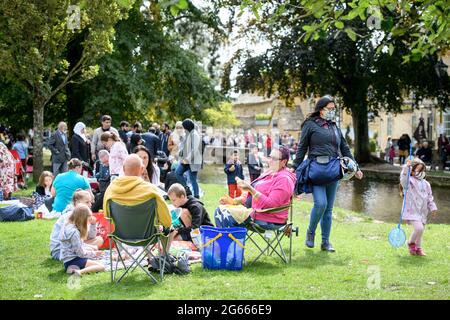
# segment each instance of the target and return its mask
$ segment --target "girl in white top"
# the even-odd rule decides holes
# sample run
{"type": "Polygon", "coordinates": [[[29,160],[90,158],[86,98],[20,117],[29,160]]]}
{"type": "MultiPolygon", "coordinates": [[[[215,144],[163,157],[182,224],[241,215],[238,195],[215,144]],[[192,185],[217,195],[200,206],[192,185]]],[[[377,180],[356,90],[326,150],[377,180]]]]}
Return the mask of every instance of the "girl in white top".
{"type": "Polygon", "coordinates": [[[109,164],[110,172],[111,176],[115,175],[116,176],[123,175],[123,165],[128,155],[127,149],[125,145],[122,141],[119,136],[114,133],[110,132],[104,132],[101,136],[101,140],[103,144],[110,152],[109,164]]]}

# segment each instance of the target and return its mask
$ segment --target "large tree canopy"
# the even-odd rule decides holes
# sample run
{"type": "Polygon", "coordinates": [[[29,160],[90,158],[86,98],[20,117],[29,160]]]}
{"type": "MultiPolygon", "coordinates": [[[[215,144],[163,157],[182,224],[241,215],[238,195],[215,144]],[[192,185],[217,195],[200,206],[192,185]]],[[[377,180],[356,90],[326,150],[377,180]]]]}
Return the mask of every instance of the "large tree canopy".
{"type": "Polygon", "coordinates": [[[46,105],[75,77],[80,76],[82,80],[94,77],[98,71],[97,61],[104,55],[112,51],[111,41],[114,34],[114,25],[121,19],[125,18],[132,1],[123,0],[111,1],[107,0],[89,1],[71,1],[59,0],[30,2],[21,0],[0,1],[0,62],[0,70],[10,82],[20,85],[24,91],[28,93],[32,101],[35,136],[34,164],[35,170],[33,178],[37,179],[43,168],[42,145],[43,141],[44,111],[46,105]],[[82,45],[82,52],[77,62],[72,65],[66,60],[65,52],[68,44],[81,33],[85,33],[82,45]]]}
{"type": "MultiPolygon", "coordinates": [[[[297,21],[307,18],[316,18],[303,25],[303,33],[299,36],[306,42],[310,39],[318,40],[323,32],[334,26],[354,41],[366,37],[366,33],[361,33],[359,27],[355,27],[354,21],[364,23],[368,28],[382,31],[382,39],[383,45],[389,46],[391,51],[396,47],[393,43],[407,35],[410,39],[408,46],[409,50],[404,52],[403,63],[411,59],[417,61],[423,57],[447,50],[450,46],[450,7],[447,0],[421,0],[417,1],[395,0],[318,0],[284,1],[262,0],[244,0],[241,4],[241,9],[251,9],[257,19],[264,14],[270,14],[274,22],[279,16],[288,15],[292,8],[297,9],[297,14],[293,18],[297,21]]],[[[228,4],[234,2],[230,0],[228,4]]]]}
{"type": "MultiPolygon", "coordinates": [[[[403,56],[408,55],[410,38],[406,35],[394,42],[396,50],[378,50],[380,44],[377,40],[377,31],[369,28],[361,21],[350,21],[351,28],[364,36],[353,40],[334,25],[330,25],[326,30],[322,30],[315,41],[305,42],[301,40],[304,33],[304,26],[313,24],[320,20],[310,16],[303,18],[300,23],[295,17],[304,14],[304,9],[287,5],[283,14],[274,17],[270,10],[261,14],[259,20],[253,26],[265,35],[272,46],[266,53],[258,56],[244,55],[240,56],[241,70],[236,81],[236,89],[246,92],[256,92],[268,95],[276,93],[291,106],[295,96],[305,97],[311,93],[318,95],[327,94],[337,95],[342,98],[342,106],[352,114],[355,133],[355,155],[359,162],[367,162],[371,160],[369,144],[367,115],[371,111],[376,113],[381,109],[400,113],[403,102],[403,95],[409,91],[415,91],[417,100],[435,97],[439,94],[439,83],[434,67],[437,60],[436,55],[429,55],[416,62],[411,61],[403,63],[403,56]],[[267,26],[270,18],[270,27],[267,26]]],[[[444,87],[448,95],[449,91],[448,78],[444,79],[444,87]]],[[[348,14],[348,7],[342,14],[348,14]]]]}
{"type": "Polygon", "coordinates": [[[151,13],[147,12],[137,6],[129,12],[129,18],[119,23],[116,27],[116,38],[114,42],[115,49],[112,54],[104,57],[100,62],[100,71],[97,77],[84,83],[77,88],[77,93],[81,98],[76,100],[84,107],[83,118],[88,123],[97,123],[100,115],[106,112],[110,113],[116,119],[124,119],[132,121],[139,119],[145,122],[156,120],[167,120],[174,121],[181,118],[191,117],[201,120],[206,120],[202,111],[205,108],[217,106],[222,97],[214,88],[213,83],[199,64],[199,57],[190,51],[182,48],[180,43],[169,34],[163,31],[162,24],[152,18],[151,13]]]}
{"type": "Polygon", "coordinates": [[[0,85],[0,110],[7,110],[14,106],[15,114],[2,113],[1,120],[24,128],[33,126],[35,130],[35,171],[38,175],[42,169],[42,135],[45,117],[45,126],[54,126],[58,121],[67,119],[71,127],[77,120],[84,120],[88,125],[97,126],[100,113],[112,114],[115,120],[140,120],[144,122],[154,120],[173,120],[183,117],[192,117],[207,123],[213,122],[203,109],[217,107],[223,98],[214,88],[215,84],[202,67],[201,59],[209,54],[209,73],[213,75],[213,68],[217,63],[218,43],[226,39],[217,16],[218,7],[213,6],[200,10],[187,0],[136,1],[132,0],[98,1],[44,1],[30,4],[26,1],[14,0],[0,4],[0,55],[2,59],[0,85]],[[75,10],[68,5],[75,5],[75,10]]]}

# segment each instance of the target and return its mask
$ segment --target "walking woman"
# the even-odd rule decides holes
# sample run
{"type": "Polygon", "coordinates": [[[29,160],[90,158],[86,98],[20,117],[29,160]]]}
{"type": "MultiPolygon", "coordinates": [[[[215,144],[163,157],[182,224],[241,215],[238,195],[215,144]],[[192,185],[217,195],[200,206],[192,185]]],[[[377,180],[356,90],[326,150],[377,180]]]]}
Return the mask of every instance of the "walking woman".
{"type": "Polygon", "coordinates": [[[197,180],[197,174],[201,167],[202,162],[201,145],[201,140],[200,135],[194,123],[191,119],[186,119],[181,123],[186,133],[185,138],[183,141],[182,146],[180,153],[180,163],[176,170],[177,177],[180,182],[186,187],[187,184],[183,174],[187,171],[189,172],[189,177],[192,184],[193,193],[195,198],[199,199],[199,188],[197,180]]]}
{"type": "MultiPolygon", "coordinates": [[[[340,130],[335,123],[336,107],[333,97],[326,95],[318,100],[314,112],[309,115],[302,124],[301,136],[294,163],[296,169],[304,160],[307,152],[309,159],[325,163],[332,160],[340,155],[354,159],[347,143],[340,130]]],[[[310,248],[314,247],[315,232],[319,222],[321,223],[322,239],[321,249],[330,252],[334,252],[335,250],[329,241],[332,222],[332,211],[335,198],[339,183],[339,179],[325,184],[316,185],[312,182],[312,192],[314,201],[314,205],[311,212],[310,221],[306,236],[306,246],[310,248]]],[[[358,168],[355,175],[358,179],[362,179],[363,174],[358,168]]],[[[323,172],[324,177],[329,173],[323,172]]],[[[320,171],[318,175],[323,175],[320,171]]]]}
{"type": "Polygon", "coordinates": [[[85,134],[85,130],[86,126],[83,122],[77,122],[73,130],[73,135],[71,141],[71,154],[72,158],[76,158],[84,162],[89,163],[90,158],[89,154],[90,146],[90,142],[85,134]]]}

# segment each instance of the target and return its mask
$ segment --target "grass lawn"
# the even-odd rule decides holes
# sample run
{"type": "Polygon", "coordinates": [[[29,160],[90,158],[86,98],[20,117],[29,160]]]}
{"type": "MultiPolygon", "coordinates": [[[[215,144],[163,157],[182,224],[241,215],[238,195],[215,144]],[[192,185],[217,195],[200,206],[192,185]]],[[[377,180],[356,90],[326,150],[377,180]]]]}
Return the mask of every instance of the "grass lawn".
{"type": "MultiPolygon", "coordinates": [[[[391,248],[387,241],[387,234],[395,225],[371,221],[354,212],[336,209],[331,241],[338,252],[329,254],[320,251],[320,231],[318,231],[318,244],[315,249],[307,249],[304,245],[305,232],[311,204],[296,200],[294,223],[300,227],[300,236],[294,239],[293,262],[288,266],[272,257],[266,257],[240,272],[203,270],[200,264],[193,265],[191,274],[185,276],[167,275],[163,283],[152,285],[142,272],[137,271],[117,285],[110,284],[110,273],[87,275],[81,279],[80,286],[74,289],[68,282],[69,277],[64,272],[62,263],[51,260],[49,256],[49,237],[54,221],[35,220],[27,222],[9,223],[0,223],[0,299],[285,299],[448,299],[450,295],[449,276],[450,227],[446,225],[429,225],[425,232],[424,247],[429,256],[425,257],[409,256],[406,247],[398,250],[391,248]],[[379,288],[373,280],[379,270],[379,288]]],[[[226,192],[226,188],[219,185],[200,185],[205,191],[204,201],[211,218],[219,197],[226,192]]],[[[255,254],[250,244],[246,249],[247,259],[255,254]]],[[[408,235],[411,227],[405,225],[408,235]]],[[[285,240],[286,248],[289,241],[285,240]]]]}

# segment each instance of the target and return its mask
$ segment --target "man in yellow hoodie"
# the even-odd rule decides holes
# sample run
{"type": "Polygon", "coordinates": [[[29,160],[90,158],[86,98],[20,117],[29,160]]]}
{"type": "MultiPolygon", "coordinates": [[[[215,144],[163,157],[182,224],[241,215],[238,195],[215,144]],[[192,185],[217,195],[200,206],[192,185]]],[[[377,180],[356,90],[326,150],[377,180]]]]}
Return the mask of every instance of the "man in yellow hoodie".
{"type": "Polygon", "coordinates": [[[157,222],[154,224],[159,224],[167,228],[171,228],[171,215],[168,206],[158,191],[157,187],[148,182],[144,181],[141,177],[144,167],[141,158],[135,154],[131,154],[126,159],[123,166],[124,176],[121,176],[112,181],[105,193],[103,204],[104,212],[107,217],[110,215],[109,210],[108,201],[113,200],[119,204],[132,206],[140,204],[150,199],[156,199],[157,209],[157,222]]]}

